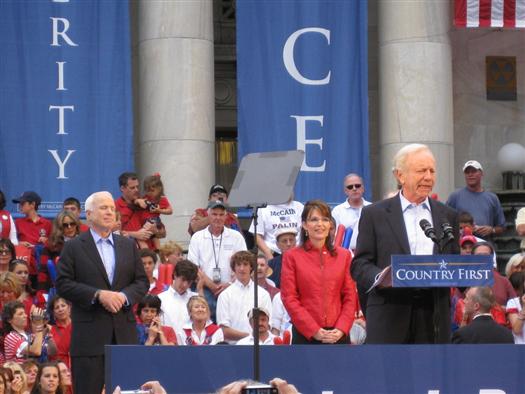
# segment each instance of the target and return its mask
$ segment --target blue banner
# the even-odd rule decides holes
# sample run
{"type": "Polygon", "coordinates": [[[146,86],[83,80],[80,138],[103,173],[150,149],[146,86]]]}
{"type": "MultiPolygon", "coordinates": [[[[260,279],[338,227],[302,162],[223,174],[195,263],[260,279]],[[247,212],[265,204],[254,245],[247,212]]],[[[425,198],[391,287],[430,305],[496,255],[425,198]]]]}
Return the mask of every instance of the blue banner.
{"type": "Polygon", "coordinates": [[[493,255],[393,255],[391,259],[392,263],[392,283],[393,287],[458,287],[481,286],[492,286],[494,282],[493,275],[493,255]]]}
{"type": "Polygon", "coordinates": [[[339,203],[345,199],[342,183],[345,175],[353,171],[362,176],[367,186],[370,177],[368,137],[367,2],[363,0],[348,1],[344,0],[272,1],[245,0],[237,2],[237,68],[239,157],[256,152],[292,150],[296,149],[306,151],[296,188],[296,199],[302,201],[320,197],[331,204],[339,203]]]}
{"type": "MultiPolygon", "coordinates": [[[[468,394],[515,394],[524,392],[525,378],[523,371],[525,356],[522,345],[373,345],[351,346],[334,345],[326,346],[295,345],[291,346],[261,346],[260,380],[266,382],[275,377],[280,377],[295,385],[302,394],[468,394]]],[[[253,378],[253,349],[249,346],[106,346],[106,392],[111,393],[116,385],[127,390],[137,389],[144,381],[159,380],[168,393],[211,393],[231,381],[253,378]]]]}
{"type": "Polygon", "coordinates": [[[73,196],[82,201],[92,192],[100,190],[118,191],[117,177],[123,171],[133,169],[132,145],[133,141],[132,123],[130,47],[128,2],[119,0],[89,1],[50,0],[41,1],[2,0],[0,4],[0,45],[2,52],[0,63],[0,188],[9,200],[8,209],[16,210],[10,200],[26,190],[34,190],[42,196],[41,214],[52,215],[61,209],[63,198],[73,196]]]}

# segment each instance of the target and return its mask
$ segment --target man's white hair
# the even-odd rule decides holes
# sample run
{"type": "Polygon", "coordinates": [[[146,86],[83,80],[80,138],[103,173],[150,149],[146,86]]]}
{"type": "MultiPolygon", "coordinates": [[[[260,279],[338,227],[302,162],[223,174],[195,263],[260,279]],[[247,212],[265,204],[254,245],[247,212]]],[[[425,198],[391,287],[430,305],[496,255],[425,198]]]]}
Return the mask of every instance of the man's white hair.
{"type": "Polygon", "coordinates": [[[406,145],[399,150],[394,157],[393,162],[394,166],[393,167],[394,174],[398,171],[402,171],[406,169],[406,161],[408,156],[417,152],[422,151],[427,151],[433,156],[432,152],[428,146],[423,144],[414,143],[406,145]]]}
{"type": "Polygon", "coordinates": [[[110,192],[106,191],[100,191],[92,194],[86,199],[85,204],[85,212],[90,211],[90,212],[94,211],[96,201],[102,198],[108,198],[112,200],[113,200],[113,198],[110,192]]]}

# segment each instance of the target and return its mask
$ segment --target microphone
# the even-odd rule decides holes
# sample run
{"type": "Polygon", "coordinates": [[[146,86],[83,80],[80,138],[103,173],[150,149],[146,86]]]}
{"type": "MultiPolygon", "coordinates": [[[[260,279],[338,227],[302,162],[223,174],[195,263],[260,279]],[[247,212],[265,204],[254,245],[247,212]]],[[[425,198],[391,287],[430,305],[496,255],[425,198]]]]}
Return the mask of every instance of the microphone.
{"type": "Polygon", "coordinates": [[[419,223],[419,224],[421,228],[424,232],[425,236],[431,239],[433,242],[438,243],[438,240],[434,229],[429,221],[425,219],[422,219],[419,223]]]}
{"type": "Polygon", "coordinates": [[[448,242],[453,241],[455,237],[454,238],[453,230],[452,226],[447,222],[443,222],[441,226],[443,231],[445,240],[448,242]]]}

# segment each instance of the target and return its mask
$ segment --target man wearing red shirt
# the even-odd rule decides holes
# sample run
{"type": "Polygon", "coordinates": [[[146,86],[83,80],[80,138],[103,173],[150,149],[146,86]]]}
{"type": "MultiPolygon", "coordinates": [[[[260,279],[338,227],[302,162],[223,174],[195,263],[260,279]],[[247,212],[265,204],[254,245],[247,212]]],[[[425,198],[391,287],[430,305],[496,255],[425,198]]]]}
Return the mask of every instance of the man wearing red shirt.
{"type": "Polygon", "coordinates": [[[162,234],[157,234],[160,231],[164,231],[165,237],[165,230],[158,230],[155,224],[149,223],[145,223],[145,219],[143,216],[144,210],[133,202],[140,197],[140,188],[137,174],[130,172],[125,172],[119,176],[119,184],[122,195],[115,202],[116,210],[120,212],[121,216],[121,221],[122,235],[133,238],[137,240],[148,241],[154,233],[160,238],[162,234]]]}
{"type": "Polygon", "coordinates": [[[38,244],[45,244],[51,232],[52,226],[50,221],[42,217],[37,213],[41,200],[40,196],[34,191],[26,191],[19,197],[12,200],[14,204],[19,204],[19,211],[26,216],[25,217],[16,219],[15,223],[17,230],[19,243],[27,247],[33,247],[38,244]]]}

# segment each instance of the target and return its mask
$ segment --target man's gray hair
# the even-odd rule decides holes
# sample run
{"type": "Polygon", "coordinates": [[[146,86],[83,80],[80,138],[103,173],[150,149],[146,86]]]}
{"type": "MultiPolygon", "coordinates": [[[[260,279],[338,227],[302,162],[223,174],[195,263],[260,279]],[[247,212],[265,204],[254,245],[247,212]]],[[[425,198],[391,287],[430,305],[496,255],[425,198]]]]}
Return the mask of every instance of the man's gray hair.
{"type": "Polygon", "coordinates": [[[363,183],[363,180],[361,176],[355,173],[351,173],[347,174],[344,178],[343,183],[344,184],[348,178],[353,177],[357,177],[359,178],[361,183],[363,183]]]}
{"type": "Polygon", "coordinates": [[[100,191],[92,194],[86,199],[85,204],[85,211],[94,211],[95,207],[95,204],[98,199],[105,197],[109,198],[113,200],[113,197],[110,192],[106,191],[100,191]]]}
{"type": "Polygon", "coordinates": [[[394,173],[401,170],[402,171],[406,169],[406,163],[407,157],[411,154],[421,151],[428,151],[433,156],[432,152],[428,146],[423,144],[414,143],[406,145],[399,150],[394,157],[393,162],[394,165],[393,168],[394,173]]]}
{"type": "Polygon", "coordinates": [[[489,313],[492,307],[495,303],[495,298],[493,292],[491,288],[487,286],[483,287],[472,287],[472,300],[475,302],[480,304],[480,311],[483,313],[489,313]]]}

